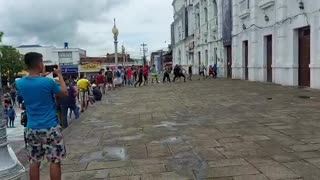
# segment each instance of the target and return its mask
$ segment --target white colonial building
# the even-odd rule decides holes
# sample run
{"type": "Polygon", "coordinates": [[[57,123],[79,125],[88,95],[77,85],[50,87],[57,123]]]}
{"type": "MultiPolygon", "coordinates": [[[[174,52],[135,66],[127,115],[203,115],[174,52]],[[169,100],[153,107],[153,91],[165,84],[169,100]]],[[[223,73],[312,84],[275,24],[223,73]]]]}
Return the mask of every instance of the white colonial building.
{"type": "Polygon", "coordinates": [[[194,16],[192,3],[188,2],[185,2],[185,0],[174,0],[172,4],[174,9],[174,21],[171,26],[172,36],[172,43],[173,65],[177,64],[181,65],[185,68],[187,68],[190,64],[194,64],[194,20],[195,20],[194,16]]]}
{"type": "MultiPolygon", "coordinates": [[[[173,58],[173,63],[182,65],[185,67],[192,64],[194,68],[194,73],[198,73],[199,67],[201,65],[208,67],[216,63],[218,67],[218,75],[224,78],[227,74],[226,68],[227,70],[228,59],[227,52],[229,48],[229,56],[231,59],[231,33],[232,29],[231,19],[231,1],[229,0],[221,1],[223,0],[173,0],[174,14],[174,21],[172,25],[172,36],[173,58]],[[230,21],[226,21],[230,23],[229,33],[228,31],[225,32],[230,34],[229,47],[227,48],[224,42],[226,40],[223,36],[223,27],[229,23],[224,23],[226,12],[230,13],[230,21]],[[224,6],[228,8],[221,8],[224,6]],[[229,9],[230,11],[225,11],[229,9]]],[[[230,71],[231,69],[231,62],[230,64],[230,71]]]]}
{"type": "Polygon", "coordinates": [[[233,61],[232,68],[232,77],[238,79],[247,79],[253,81],[271,82],[284,85],[303,86],[309,86],[313,88],[320,88],[320,0],[233,0],[233,22],[232,57],[233,61]]]}
{"type": "Polygon", "coordinates": [[[86,51],[82,49],[78,48],[69,48],[67,44],[66,43],[65,48],[57,48],[53,46],[30,45],[22,45],[18,47],[17,48],[20,54],[24,55],[25,54],[29,52],[34,52],[41,53],[43,56],[44,64],[47,65],[78,65],[80,62],[80,58],[86,56],[86,51]]]}

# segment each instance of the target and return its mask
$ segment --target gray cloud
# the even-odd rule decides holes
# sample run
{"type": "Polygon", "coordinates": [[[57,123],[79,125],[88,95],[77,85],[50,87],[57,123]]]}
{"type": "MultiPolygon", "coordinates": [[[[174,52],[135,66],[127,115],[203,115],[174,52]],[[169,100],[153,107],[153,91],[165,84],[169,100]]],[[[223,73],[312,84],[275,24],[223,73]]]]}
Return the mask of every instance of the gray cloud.
{"type": "Polygon", "coordinates": [[[1,29],[9,29],[5,32],[7,37],[20,37],[24,39],[35,37],[42,43],[54,43],[58,44],[65,41],[77,41],[77,30],[79,22],[89,22],[110,21],[110,19],[103,18],[103,14],[108,12],[113,8],[122,4],[126,4],[130,0],[94,0],[94,4],[92,0],[40,0],[11,0],[0,3],[3,8],[0,14],[3,20],[1,27],[1,29]]]}
{"type": "Polygon", "coordinates": [[[3,43],[17,46],[23,44],[34,44],[62,46],[65,41],[69,42],[71,47],[78,47],[86,49],[89,55],[103,55],[114,50],[113,45],[113,38],[111,31],[113,24],[113,18],[117,17],[117,25],[120,31],[119,40],[120,45],[124,44],[131,54],[140,54],[140,44],[144,42],[148,43],[150,50],[165,47],[164,41],[170,39],[170,23],[172,20],[171,0],[0,0],[0,30],[5,32],[3,43]]]}

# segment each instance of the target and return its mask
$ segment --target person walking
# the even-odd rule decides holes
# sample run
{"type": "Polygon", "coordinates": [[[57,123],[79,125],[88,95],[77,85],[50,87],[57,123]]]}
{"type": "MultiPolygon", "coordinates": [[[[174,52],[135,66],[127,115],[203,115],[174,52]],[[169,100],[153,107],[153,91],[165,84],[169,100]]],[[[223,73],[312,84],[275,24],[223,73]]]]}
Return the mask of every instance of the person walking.
{"type": "Polygon", "coordinates": [[[127,76],[128,86],[132,86],[133,84],[133,72],[131,67],[128,67],[127,70],[127,74],[126,72],[127,76]]]}
{"type": "Polygon", "coordinates": [[[165,81],[171,82],[170,75],[171,70],[170,70],[169,66],[165,66],[164,70],[163,83],[167,82],[165,81]]]}
{"type": "Polygon", "coordinates": [[[188,68],[188,78],[187,79],[191,81],[192,81],[193,69],[192,71],[192,66],[191,64],[188,68]]]}
{"type": "Polygon", "coordinates": [[[17,116],[15,111],[12,105],[11,105],[8,111],[9,125],[9,127],[13,128],[14,127],[14,123],[15,119],[17,116]]]}
{"type": "Polygon", "coordinates": [[[69,124],[68,121],[68,111],[70,108],[70,112],[74,112],[76,120],[77,119],[79,118],[79,112],[77,108],[76,103],[77,92],[74,88],[74,87],[70,82],[67,86],[68,96],[62,97],[59,98],[59,102],[58,104],[60,105],[62,122],[63,128],[67,128],[69,124]]]}
{"type": "Polygon", "coordinates": [[[158,82],[159,84],[158,78],[158,74],[156,70],[155,64],[152,64],[154,65],[150,68],[150,72],[152,77],[151,76],[152,80],[152,84],[153,83],[155,79],[157,84],[158,82]]]}
{"type": "Polygon", "coordinates": [[[136,66],[132,65],[133,75],[133,82],[136,82],[137,80],[138,74],[138,70],[136,66]]]}
{"type": "Polygon", "coordinates": [[[212,76],[214,78],[215,77],[214,72],[213,66],[211,64],[209,67],[209,73],[208,77],[212,76]]]}
{"type": "Polygon", "coordinates": [[[60,86],[51,79],[46,77],[41,76],[44,70],[43,57],[40,53],[31,52],[24,55],[24,61],[29,75],[16,81],[16,86],[19,94],[23,97],[28,119],[26,135],[28,146],[28,153],[30,164],[29,168],[30,180],[40,180],[40,164],[45,156],[50,164],[50,179],[55,180],[61,179],[61,161],[65,158],[67,154],[61,129],[58,122],[58,118],[56,112],[56,108],[53,96],[54,95],[62,97],[69,94],[59,67],[54,69],[54,73],[59,77],[59,82],[60,86]]]}
{"type": "Polygon", "coordinates": [[[186,78],[184,74],[183,75],[183,71],[182,67],[177,64],[174,69],[174,77],[173,81],[174,83],[176,79],[179,78],[183,77],[184,78],[184,82],[186,82],[186,78]]]}
{"type": "Polygon", "coordinates": [[[137,72],[138,70],[138,80],[135,84],[134,87],[135,87],[139,84],[140,87],[143,82],[143,68],[142,67],[138,67],[137,72]]]}
{"type": "Polygon", "coordinates": [[[101,69],[96,77],[96,81],[100,90],[101,90],[104,95],[106,92],[106,84],[105,79],[106,79],[104,75],[104,69],[101,69]]]}
{"type": "Polygon", "coordinates": [[[12,87],[10,91],[11,101],[12,99],[12,105],[15,106],[16,106],[17,93],[15,87],[12,87]]]}
{"type": "Polygon", "coordinates": [[[214,78],[217,78],[217,63],[215,63],[213,67],[213,70],[214,78]]]}
{"type": "Polygon", "coordinates": [[[114,85],[113,84],[114,74],[112,70],[108,67],[106,68],[107,70],[105,73],[106,81],[106,85],[108,89],[113,89],[114,85]]]}
{"type": "Polygon", "coordinates": [[[204,65],[202,65],[204,64],[200,65],[199,70],[199,76],[200,74],[199,81],[201,78],[201,76],[203,76],[203,80],[207,79],[206,78],[205,71],[206,69],[204,65]]]}
{"type": "Polygon", "coordinates": [[[89,92],[89,88],[91,84],[88,79],[87,80],[84,76],[84,74],[80,74],[80,78],[77,82],[77,84],[79,91],[79,95],[80,99],[79,97],[81,104],[81,112],[85,112],[83,111],[86,110],[89,104],[89,98],[88,100],[89,92]]]}
{"type": "Polygon", "coordinates": [[[148,83],[149,70],[149,66],[147,65],[146,64],[143,68],[143,73],[144,81],[144,85],[147,85],[148,83]]]}

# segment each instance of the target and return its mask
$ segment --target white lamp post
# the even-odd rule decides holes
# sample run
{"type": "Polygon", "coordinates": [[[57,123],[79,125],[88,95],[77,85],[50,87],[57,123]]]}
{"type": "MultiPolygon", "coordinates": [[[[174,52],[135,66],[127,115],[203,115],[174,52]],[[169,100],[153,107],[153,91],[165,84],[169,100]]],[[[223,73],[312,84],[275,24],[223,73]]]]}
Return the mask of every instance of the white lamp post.
{"type": "Polygon", "coordinates": [[[115,66],[116,66],[115,68],[117,71],[118,67],[118,48],[117,44],[118,46],[118,41],[117,41],[118,39],[119,31],[116,26],[116,19],[114,19],[114,26],[112,30],[112,32],[114,36],[115,53],[115,66]]]}
{"type": "MultiPolygon", "coordinates": [[[[24,172],[25,172],[25,168],[22,165],[18,160],[14,152],[10,146],[8,145],[7,136],[6,125],[6,121],[4,117],[4,113],[2,108],[3,106],[3,95],[1,70],[0,72],[0,123],[0,179],[3,180],[11,180],[22,179],[26,179],[24,172]]],[[[2,58],[2,54],[0,51],[0,59],[2,58]]],[[[1,69],[1,65],[0,68],[1,69]]]]}
{"type": "Polygon", "coordinates": [[[122,46],[122,54],[123,64],[124,68],[126,65],[126,59],[125,48],[123,44],[122,46]]]}

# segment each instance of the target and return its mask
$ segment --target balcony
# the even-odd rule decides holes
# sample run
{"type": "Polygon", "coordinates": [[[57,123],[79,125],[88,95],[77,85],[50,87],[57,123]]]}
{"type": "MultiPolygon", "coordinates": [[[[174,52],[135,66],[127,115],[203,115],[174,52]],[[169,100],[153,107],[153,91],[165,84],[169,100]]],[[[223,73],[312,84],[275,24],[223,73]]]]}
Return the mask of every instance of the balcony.
{"type": "Polygon", "coordinates": [[[261,9],[266,9],[272,6],[274,6],[275,2],[275,0],[261,0],[258,5],[261,9]]]}
{"type": "Polygon", "coordinates": [[[240,12],[239,16],[242,20],[243,19],[249,16],[250,14],[250,7],[249,0],[242,0],[239,2],[240,12]]]}

